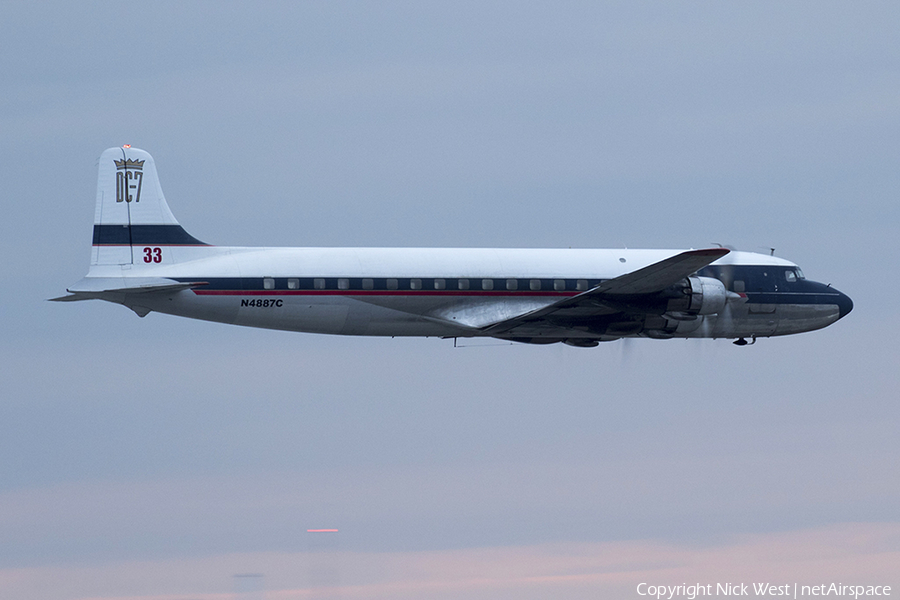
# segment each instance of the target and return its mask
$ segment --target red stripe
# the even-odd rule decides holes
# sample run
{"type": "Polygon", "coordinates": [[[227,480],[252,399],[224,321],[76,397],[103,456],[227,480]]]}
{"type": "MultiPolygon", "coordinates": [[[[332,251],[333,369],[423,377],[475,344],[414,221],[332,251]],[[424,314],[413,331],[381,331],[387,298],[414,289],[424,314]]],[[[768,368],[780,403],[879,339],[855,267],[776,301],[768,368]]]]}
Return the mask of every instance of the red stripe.
{"type": "Polygon", "coordinates": [[[396,296],[400,295],[447,296],[575,296],[583,292],[529,291],[472,291],[404,290],[400,291],[374,290],[225,290],[213,290],[193,289],[195,294],[200,295],[257,296],[290,296],[307,295],[328,296],[332,295],[353,296],[396,296]]]}

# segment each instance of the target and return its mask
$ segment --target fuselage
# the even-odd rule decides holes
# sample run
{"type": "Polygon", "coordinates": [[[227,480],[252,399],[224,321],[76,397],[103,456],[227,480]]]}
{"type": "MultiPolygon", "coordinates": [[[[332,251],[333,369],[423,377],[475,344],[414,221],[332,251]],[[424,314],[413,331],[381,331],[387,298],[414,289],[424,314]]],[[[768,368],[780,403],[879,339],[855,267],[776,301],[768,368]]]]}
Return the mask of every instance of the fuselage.
{"type": "MultiPolygon", "coordinates": [[[[304,332],[351,335],[468,337],[480,335],[480,328],[578,295],[606,281],[670,257],[679,250],[394,248],[272,248],[149,246],[151,258],[157,247],[163,257],[177,252],[175,264],[142,264],[143,246],[138,248],[137,265],[96,267],[91,271],[95,277],[154,277],[204,284],[165,296],[152,294],[134,295],[126,303],[134,308],[232,324],[304,332]]],[[[720,313],[688,319],[669,318],[663,309],[638,313],[640,318],[587,318],[566,337],[603,340],[624,337],[687,338],[696,337],[731,338],[777,336],[819,329],[836,321],[852,309],[851,299],[831,287],[805,279],[797,265],[776,257],[744,252],[732,252],[698,272],[698,276],[718,279],[735,296],[720,313]]]]}

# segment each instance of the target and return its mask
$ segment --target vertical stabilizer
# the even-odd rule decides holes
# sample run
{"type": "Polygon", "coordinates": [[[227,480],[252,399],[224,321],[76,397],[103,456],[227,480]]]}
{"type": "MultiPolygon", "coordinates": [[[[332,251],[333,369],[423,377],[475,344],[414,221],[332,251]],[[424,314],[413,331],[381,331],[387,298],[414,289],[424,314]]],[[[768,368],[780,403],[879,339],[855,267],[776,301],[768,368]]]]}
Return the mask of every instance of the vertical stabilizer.
{"type": "Polygon", "coordinates": [[[106,149],[99,158],[97,195],[93,235],[92,265],[118,265],[141,264],[140,250],[146,247],[181,246],[204,246],[204,244],[184,231],[170,210],[161,189],[154,161],[150,154],[143,150],[127,147],[106,149]]]}

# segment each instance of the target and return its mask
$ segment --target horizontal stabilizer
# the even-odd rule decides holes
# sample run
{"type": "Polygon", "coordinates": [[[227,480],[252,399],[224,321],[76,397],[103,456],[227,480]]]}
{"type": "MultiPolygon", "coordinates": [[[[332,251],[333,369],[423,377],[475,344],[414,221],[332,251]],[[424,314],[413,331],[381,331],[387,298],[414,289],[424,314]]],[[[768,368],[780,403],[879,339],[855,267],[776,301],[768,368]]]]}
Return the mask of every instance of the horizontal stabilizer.
{"type": "Polygon", "coordinates": [[[69,294],[64,296],[48,299],[48,301],[61,302],[66,302],[96,299],[92,296],[73,293],[69,294]]]}
{"type": "Polygon", "coordinates": [[[179,282],[171,279],[157,278],[127,279],[128,285],[122,286],[127,281],[122,278],[84,278],[67,291],[70,295],[49,299],[52,301],[67,302],[94,299],[102,299],[104,295],[113,294],[139,294],[173,292],[190,289],[209,284],[205,282],[179,282]]]}

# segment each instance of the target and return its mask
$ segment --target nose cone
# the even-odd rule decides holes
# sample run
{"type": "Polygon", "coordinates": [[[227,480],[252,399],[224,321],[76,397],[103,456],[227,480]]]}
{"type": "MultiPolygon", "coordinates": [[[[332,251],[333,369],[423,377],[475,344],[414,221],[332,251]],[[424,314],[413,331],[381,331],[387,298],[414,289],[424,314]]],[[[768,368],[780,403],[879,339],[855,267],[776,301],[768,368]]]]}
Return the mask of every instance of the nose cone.
{"type": "Polygon", "coordinates": [[[844,294],[839,292],[838,299],[837,303],[839,308],[839,319],[845,316],[850,313],[853,308],[853,303],[850,297],[844,294]]]}

